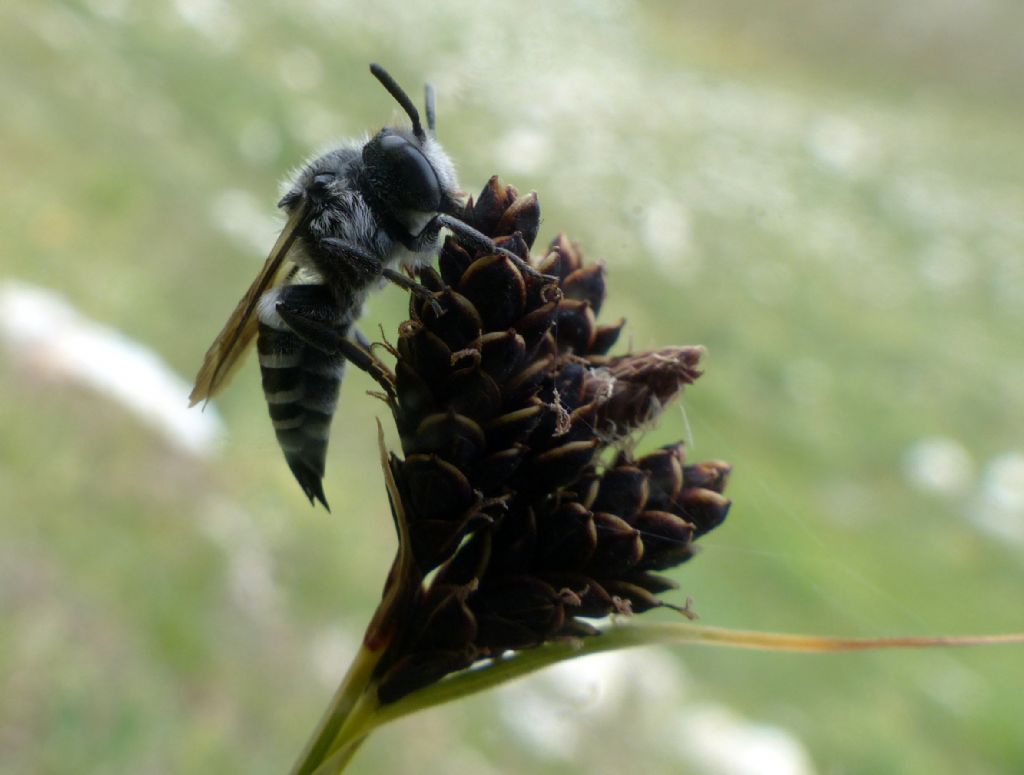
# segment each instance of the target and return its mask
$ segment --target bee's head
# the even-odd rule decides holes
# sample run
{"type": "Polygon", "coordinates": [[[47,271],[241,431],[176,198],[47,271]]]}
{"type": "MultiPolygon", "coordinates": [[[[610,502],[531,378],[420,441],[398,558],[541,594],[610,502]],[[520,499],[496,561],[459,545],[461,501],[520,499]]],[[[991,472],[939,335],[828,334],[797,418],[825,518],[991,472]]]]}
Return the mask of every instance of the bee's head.
{"type": "Polygon", "coordinates": [[[428,86],[426,96],[427,130],[423,128],[418,111],[406,93],[382,67],[373,63],[370,70],[402,107],[411,120],[412,130],[390,127],[381,130],[363,147],[364,179],[376,197],[395,214],[411,211],[421,213],[450,212],[456,204],[459,193],[452,162],[433,136],[435,122],[432,90],[428,86]]]}
{"type": "Polygon", "coordinates": [[[427,143],[411,133],[396,128],[384,128],[363,147],[364,174],[375,195],[390,208],[397,211],[438,212],[442,207],[445,194],[445,186],[439,173],[444,171],[435,168],[431,158],[437,159],[437,154],[428,152],[427,143]]]}

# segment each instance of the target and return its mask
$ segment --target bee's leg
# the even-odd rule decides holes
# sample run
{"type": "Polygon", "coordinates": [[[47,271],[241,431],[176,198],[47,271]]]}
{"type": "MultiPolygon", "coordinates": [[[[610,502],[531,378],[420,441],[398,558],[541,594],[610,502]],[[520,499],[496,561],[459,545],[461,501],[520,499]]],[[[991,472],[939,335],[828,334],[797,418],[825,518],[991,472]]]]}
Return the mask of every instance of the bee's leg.
{"type": "Polygon", "coordinates": [[[373,344],[358,327],[353,327],[350,333],[351,339],[342,344],[343,355],[356,366],[369,374],[386,388],[390,390],[394,383],[394,376],[388,368],[373,353],[373,344]],[[380,377],[386,377],[387,385],[380,377]]]}
{"type": "Polygon", "coordinates": [[[348,267],[362,279],[369,279],[375,277],[382,277],[410,292],[431,303],[436,314],[441,315],[443,311],[431,290],[385,265],[377,258],[350,242],[336,238],[322,238],[320,243],[327,251],[346,260],[340,265],[348,267]]]}
{"type": "Polygon", "coordinates": [[[444,314],[443,308],[431,290],[425,286],[392,269],[385,267],[382,271],[382,276],[391,282],[406,290],[431,304],[434,314],[439,317],[444,314]]]}
{"type": "MultiPolygon", "coordinates": [[[[277,313],[292,332],[307,345],[328,354],[339,354],[358,368],[366,372],[378,382],[390,395],[394,388],[394,379],[389,369],[374,356],[369,349],[369,343],[364,344],[354,342],[349,338],[346,331],[323,321],[309,316],[301,309],[283,302],[277,302],[276,307],[277,313]]],[[[360,333],[354,335],[365,340],[360,333]]]]}
{"type": "Polygon", "coordinates": [[[306,344],[326,354],[332,355],[340,352],[340,342],[346,339],[345,333],[335,325],[313,316],[310,312],[296,305],[282,301],[278,301],[275,306],[277,313],[292,332],[306,344]]]}
{"type": "MultiPolygon", "coordinates": [[[[480,252],[499,253],[506,256],[521,272],[534,278],[546,282],[557,282],[559,278],[543,274],[519,256],[512,252],[496,245],[493,240],[458,218],[441,212],[433,218],[432,224],[436,224],[437,228],[444,227],[449,229],[461,240],[480,252]]],[[[431,228],[428,224],[427,231],[431,228]]]]}
{"type": "Polygon", "coordinates": [[[352,336],[357,345],[368,351],[372,349],[372,344],[359,327],[353,327],[352,332],[352,336]]]}
{"type": "MultiPolygon", "coordinates": [[[[378,383],[389,397],[394,398],[395,394],[395,376],[387,366],[376,357],[368,347],[346,338],[340,344],[339,350],[344,357],[355,366],[366,373],[378,383]]],[[[362,336],[357,331],[356,336],[362,336]]]]}
{"type": "Polygon", "coordinates": [[[341,239],[330,237],[326,237],[319,240],[318,245],[326,252],[342,260],[330,267],[320,267],[321,271],[332,269],[346,276],[340,279],[347,283],[371,280],[382,275],[384,267],[380,259],[350,242],[341,239]]]}

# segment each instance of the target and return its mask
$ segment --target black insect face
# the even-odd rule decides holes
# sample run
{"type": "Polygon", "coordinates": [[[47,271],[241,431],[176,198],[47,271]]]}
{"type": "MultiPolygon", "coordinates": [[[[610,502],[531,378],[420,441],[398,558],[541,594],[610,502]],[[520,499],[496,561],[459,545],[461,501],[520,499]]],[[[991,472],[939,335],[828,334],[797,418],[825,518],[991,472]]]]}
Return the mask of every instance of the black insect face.
{"type": "Polygon", "coordinates": [[[374,196],[387,208],[396,215],[404,211],[426,212],[438,212],[442,203],[442,186],[433,167],[421,149],[419,141],[415,136],[400,130],[387,128],[380,131],[363,149],[364,173],[366,184],[374,196]]]}

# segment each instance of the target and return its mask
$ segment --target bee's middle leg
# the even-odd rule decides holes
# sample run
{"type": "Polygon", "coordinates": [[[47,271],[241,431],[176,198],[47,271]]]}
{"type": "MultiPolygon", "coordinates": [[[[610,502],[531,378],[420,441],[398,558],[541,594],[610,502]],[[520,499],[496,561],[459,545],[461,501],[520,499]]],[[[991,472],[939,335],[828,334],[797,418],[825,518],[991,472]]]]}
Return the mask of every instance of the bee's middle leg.
{"type": "Polygon", "coordinates": [[[444,314],[444,310],[433,291],[423,285],[395,270],[385,267],[382,272],[382,276],[396,285],[406,290],[427,302],[432,306],[434,314],[438,317],[444,314]]]}
{"type": "Polygon", "coordinates": [[[352,243],[338,238],[327,237],[320,240],[320,245],[335,256],[344,259],[341,265],[345,274],[355,274],[357,279],[368,280],[378,277],[382,277],[432,304],[435,313],[439,315],[443,312],[432,291],[427,287],[384,265],[379,259],[352,243]]]}

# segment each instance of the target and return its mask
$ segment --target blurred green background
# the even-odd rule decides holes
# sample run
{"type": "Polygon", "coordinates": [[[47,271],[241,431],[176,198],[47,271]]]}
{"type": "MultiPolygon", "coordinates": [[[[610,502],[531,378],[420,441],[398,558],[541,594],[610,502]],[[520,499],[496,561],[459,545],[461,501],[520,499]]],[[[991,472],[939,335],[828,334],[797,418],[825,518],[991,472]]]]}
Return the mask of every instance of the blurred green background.
{"type": "MultiPolygon", "coordinates": [[[[394,543],[375,451],[373,384],[358,372],[346,379],[327,472],[331,516],[307,506],[278,452],[251,361],[187,443],[154,423],[155,411],[178,411],[202,355],[274,242],[277,181],[331,139],[373,131],[399,114],[365,66],[379,60],[414,94],[428,78],[439,88],[439,134],[471,193],[496,171],[523,190],[537,189],[544,212],[543,241],[563,229],[610,269],[607,319],[629,318],[622,348],[697,343],[710,347],[705,375],[642,444],[688,438],[694,459],[725,458],[734,463],[731,518],[676,575],[706,624],[851,635],[1024,631],[1024,47],[1024,7],[1012,0],[650,2],[381,2],[176,0],[6,0],[0,7],[0,227],[2,231],[0,385],[0,771],[15,773],[282,773],[292,762],[328,701],[378,596],[394,543]],[[159,389],[79,342],[40,312],[19,313],[27,284],[56,292],[82,315],[153,350],[182,380],[159,389]],[[74,356],[98,368],[109,382],[96,388],[64,362],[74,356]],[[126,408],[124,395],[165,400],[146,416],[126,408]],[[35,325],[43,339],[18,338],[22,325],[35,325]]],[[[485,773],[1024,773],[1024,651],[1009,649],[816,657],[705,650],[636,653],[423,714],[376,733],[354,762],[352,772],[485,773]]],[[[372,300],[364,330],[392,334],[403,317],[403,294],[388,288],[372,300]]]]}

